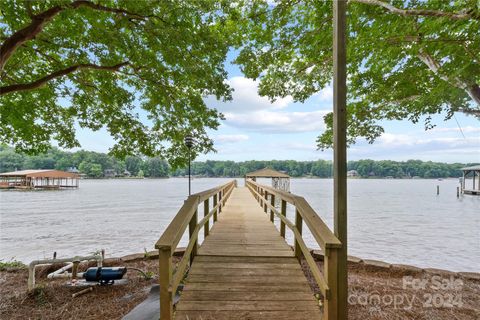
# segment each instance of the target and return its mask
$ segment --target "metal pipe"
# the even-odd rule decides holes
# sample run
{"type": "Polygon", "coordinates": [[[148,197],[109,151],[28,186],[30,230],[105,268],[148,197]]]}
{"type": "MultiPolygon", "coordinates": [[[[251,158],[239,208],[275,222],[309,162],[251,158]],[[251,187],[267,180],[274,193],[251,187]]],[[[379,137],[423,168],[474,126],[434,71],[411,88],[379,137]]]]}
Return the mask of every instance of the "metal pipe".
{"type": "Polygon", "coordinates": [[[97,265],[101,266],[103,258],[101,254],[95,254],[97,255],[83,256],[77,256],[72,258],[56,259],[35,260],[30,263],[28,269],[29,274],[28,281],[28,291],[30,292],[34,290],[35,286],[35,267],[42,265],[47,265],[57,263],[73,263],[73,261],[78,261],[95,260],[97,261],[97,265]]]}
{"type": "Polygon", "coordinates": [[[63,277],[64,275],[62,274],[71,268],[72,268],[73,264],[74,263],[68,263],[68,264],[61,268],[49,274],[48,274],[47,278],[50,279],[58,277],[63,277]]]}

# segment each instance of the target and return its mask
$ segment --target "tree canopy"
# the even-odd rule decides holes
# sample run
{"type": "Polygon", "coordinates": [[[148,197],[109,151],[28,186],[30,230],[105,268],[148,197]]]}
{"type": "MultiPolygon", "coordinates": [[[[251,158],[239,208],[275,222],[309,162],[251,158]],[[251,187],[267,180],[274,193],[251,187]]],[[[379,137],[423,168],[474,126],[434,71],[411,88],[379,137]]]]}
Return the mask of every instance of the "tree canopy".
{"type": "MultiPolygon", "coordinates": [[[[371,144],[385,129],[378,123],[383,120],[398,120],[407,119],[413,122],[423,121],[426,129],[434,127],[431,116],[442,113],[447,120],[457,111],[480,117],[480,3],[476,0],[437,1],[433,0],[394,1],[368,0],[350,0],[348,7],[348,141],[352,143],[359,137],[365,137],[371,144]]],[[[249,6],[243,30],[248,40],[236,61],[248,77],[260,80],[259,93],[273,99],[290,95],[297,101],[304,101],[330,84],[332,77],[332,1],[299,1],[281,0],[272,5],[266,2],[255,2],[249,6]]],[[[332,143],[332,113],[325,117],[327,129],[317,140],[319,148],[329,147],[332,143]]]]}
{"type": "MultiPolygon", "coordinates": [[[[332,1],[320,0],[294,1],[290,0],[237,2],[204,0],[197,1],[61,0],[35,0],[31,1],[2,1],[0,12],[0,142],[14,145],[17,150],[35,153],[47,150],[53,141],[63,148],[79,147],[76,131],[80,128],[95,130],[106,129],[116,142],[110,151],[119,156],[131,154],[164,157],[174,166],[182,165],[187,161],[183,138],[190,133],[198,140],[193,150],[194,155],[214,150],[212,141],[206,133],[208,129],[217,129],[222,116],[217,110],[208,108],[203,98],[210,95],[222,100],[231,100],[231,90],[225,80],[227,75],[224,65],[228,49],[241,47],[237,62],[248,77],[260,79],[260,93],[273,99],[290,95],[297,101],[304,101],[330,84],[332,77],[332,1]]],[[[370,143],[384,132],[379,121],[408,119],[413,122],[424,121],[427,129],[434,127],[430,116],[441,113],[449,120],[457,111],[480,117],[480,10],[478,0],[439,1],[435,0],[350,0],[348,8],[348,89],[349,142],[364,136],[370,143]]],[[[327,129],[318,139],[319,148],[331,146],[332,114],[325,116],[327,129]]]]}
{"type": "Polygon", "coordinates": [[[14,145],[17,150],[35,153],[47,150],[53,140],[65,148],[79,147],[75,129],[84,128],[95,130],[106,129],[116,141],[111,150],[116,155],[139,154],[150,156],[161,155],[175,165],[183,163],[185,158],[183,139],[186,134],[192,134],[197,141],[193,153],[213,151],[213,143],[206,133],[207,128],[216,129],[222,116],[217,110],[207,108],[203,100],[206,95],[225,100],[231,99],[230,89],[225,81],[227,74],[224,68],[226,54],[234,39],[230,30],[236,9],[230,6],[228,1],[139,1],[117,0],[94,1],[82,0],[41,0],[37,1],[2,1],[0,23],[1,50],[0,55],[0,142],[14,145]]]}

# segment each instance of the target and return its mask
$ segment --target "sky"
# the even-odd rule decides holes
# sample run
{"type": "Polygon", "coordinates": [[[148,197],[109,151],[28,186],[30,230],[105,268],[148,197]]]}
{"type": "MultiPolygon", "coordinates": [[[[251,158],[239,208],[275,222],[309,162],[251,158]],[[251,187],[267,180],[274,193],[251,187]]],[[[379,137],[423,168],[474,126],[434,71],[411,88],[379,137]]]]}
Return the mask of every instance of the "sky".
{"type": "MultiPolygon", "coordinates": [[[[319,151],[316,147],[316,139],[324,130],[323,116],[333,109],[333,92],[331,87],[326,88],[303,103],[296,103],[289,97],[272,102],[258,95],[257,90],[258,83],[245,77],[236,65],[227,62],[227,69],[229,76],[228,82],[234,90],[233,101],[225,103],[211,98],[205,98],[208,107],[219,109],[226,117],[217,131],[210,130],[209,135],[214,141],[214,146],[217,152],[199,156],[196,161],[215,160],[231,160],[235,161],[256,160],[287,160],[310,161],[321,159],[332,160],[333,156],[332,150],[319,151]]],[[[369,144],[361,138],[347,150],[347,156],[349,160],[367,159],[405,161],[411,159],[427,161],[471,163],[480,163],[480,121],[473,117],[457,113],[454,118],[444,122],[444,115],[434,116],[435,129],[425,131],[422,121],[415,124],[408,121],[390,121],[380,122],[386,132],[373,144],[369,144]]],[[[105,130],[95,132],[78,129],[78,137],[83,149],[100,152],[106,152],[115,143],[105,130]]],[[[227,60],[232,61],[235,54],[231,52],[227,60]]]]}

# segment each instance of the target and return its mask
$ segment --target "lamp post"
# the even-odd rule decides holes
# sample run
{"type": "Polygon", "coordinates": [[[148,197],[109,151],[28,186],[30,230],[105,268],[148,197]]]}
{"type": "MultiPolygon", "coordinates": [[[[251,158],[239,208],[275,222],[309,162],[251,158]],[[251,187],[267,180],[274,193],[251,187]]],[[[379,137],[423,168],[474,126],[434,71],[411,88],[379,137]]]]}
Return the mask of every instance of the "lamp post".
{"type": "Polygon", "coordinates": [[[189,193],[189,197],[191,194],[191,148],[193,147],[194,141],[193,137],[189,135],[188,135],[184,138],[184,142],[188,149],[188,179],[189,193]]]}

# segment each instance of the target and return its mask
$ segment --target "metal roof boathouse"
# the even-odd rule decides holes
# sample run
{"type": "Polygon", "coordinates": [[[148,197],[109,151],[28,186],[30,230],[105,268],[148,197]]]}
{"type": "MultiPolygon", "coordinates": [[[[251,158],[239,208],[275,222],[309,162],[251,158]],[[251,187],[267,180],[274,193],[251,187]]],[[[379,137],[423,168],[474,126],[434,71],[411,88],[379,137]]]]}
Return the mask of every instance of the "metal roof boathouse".
{"type": "Polygon", "coordinates": [[[24,170],[4,173],[0,173],[0,189],[50,189],[73,188],[78,188],[79,184],[79,175],[76,173],[48,169],[50,170],[24,170]]]}
{"type": "Polygon", "coordinates": [[[465,167],[467,168],[462,168],[463,174],[463,178],[461,181],[461,185],[462,193],[466,194],[475,195],[480,195],[480,165],[475,165],[477,166],[465,167]],[[466,188],[466,181],[464,180],[469,179],[469,174],[473,174],[473,178],[472,189],[470,189],[466,188]],[[477,188],[476,185],[476,180],[478,181],[477,184],[477,188]]]}
{"type": "Polygon", "coordinates": [[[274,170],[270,168],[266,168],[245,174],[245,183],[249,179],[256,181],[257,178],[272,178],[272,187],[276,189],[288,192],[290,191],[290,177],[288,174],[274,170]]]}

